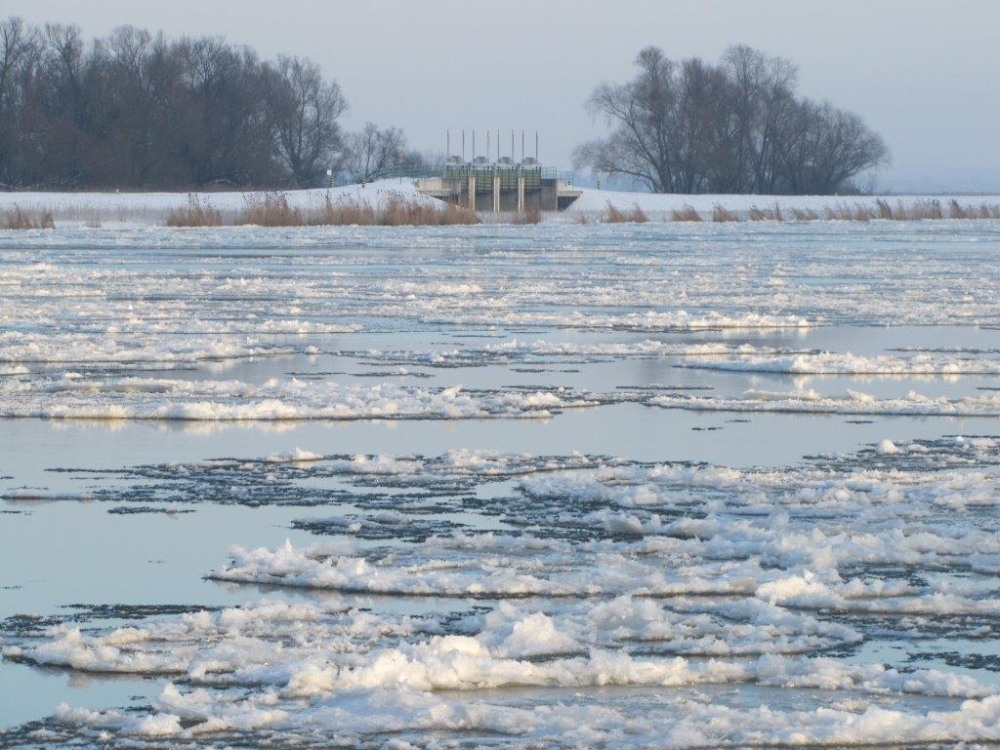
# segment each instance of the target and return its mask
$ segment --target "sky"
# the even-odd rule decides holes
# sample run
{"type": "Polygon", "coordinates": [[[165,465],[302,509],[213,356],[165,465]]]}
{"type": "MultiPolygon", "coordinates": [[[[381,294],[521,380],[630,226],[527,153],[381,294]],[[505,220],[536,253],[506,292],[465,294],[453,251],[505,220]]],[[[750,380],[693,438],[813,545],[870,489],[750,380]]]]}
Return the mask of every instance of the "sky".
{"type": "Polygon", "coordinates": [[[128,24],[170,36],[223,36],[230,44],[252,46],[265,60],[284,54],[310,58],[340,85],[351,105],[343,124],[349,130],[360,129],[366,121],[403,128],[411,148],[444,153],[450,129],[452,153],[460,153],[463,129],[469,157],[473,130],[479,155],[485,152],[486,131],[490,131],[493,155],[499,129],[502,157],[511,153],[511,132],[515,133],[514,157],[521,157],[521,131],[526,133],[527,155],[533,155],[536,131],[541,163],[569,170],[574,146],[607,133],[607,124],[588,115],[583,103],[597,84],[628,81],[635,74],[634,59],[643,46],[656,45],[675,61],[696,56],[715,63],[731,45],[744,44],[791,61],[799,68],[798,94],[858,113],[888,143],[893,161],[876,176],[875,188],[891,192],[1000,192],[1000,0],[665,0],[361,0],[175,0],[152,2],[129,0],[3,0],[2,17],[19,16],[32,23],[56,22],[78,24],[86,38],[107,36],[116,26],[128,24]]]}

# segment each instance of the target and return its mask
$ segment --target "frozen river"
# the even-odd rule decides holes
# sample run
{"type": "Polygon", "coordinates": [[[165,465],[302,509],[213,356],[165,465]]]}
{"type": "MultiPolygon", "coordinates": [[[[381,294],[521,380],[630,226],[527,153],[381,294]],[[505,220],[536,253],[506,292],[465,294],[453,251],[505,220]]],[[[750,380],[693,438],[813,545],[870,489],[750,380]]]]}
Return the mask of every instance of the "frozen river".
{"type": "Polygon", "coordinates": [[[1000,227],[995,221],[485,226],[425,229],[168,229],[141,225],[0,234],[0,748],[69,744],[75,747],[451,747],[986,746],[1000,742],[1000,227]]]}

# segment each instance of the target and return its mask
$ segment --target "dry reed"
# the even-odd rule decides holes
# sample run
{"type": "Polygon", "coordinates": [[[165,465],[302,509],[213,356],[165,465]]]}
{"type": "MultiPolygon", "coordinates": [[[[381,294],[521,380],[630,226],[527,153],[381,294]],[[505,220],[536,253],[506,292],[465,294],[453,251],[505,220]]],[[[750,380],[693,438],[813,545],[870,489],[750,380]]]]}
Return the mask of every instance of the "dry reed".
{"type": "Polygon", "coordinates": [[[480,222],[474,211],[450,203],[439,204],[413,200],[406,200],[397,196],[391,196],[378,206],[352,200],[334,203],[328,196],[319,211],[306,214],[304,223],[309,225],[332,226],[354,225],[359,226],[433,226],[474,224],[480,222]]]}
{"type": "Polygon", "coordinates": [[[264,195],[256,194],[244,196],[245,204],[240,223],[245,224],[266,227],[279,227],[302,226],[306,224],[302,211],[296,207],[290,205],[285,195],[281,193],[269,193],[264,195]]]}
{"type": "Polygon", "coordinates": [[[671,220],[677,222],[699,222],[703,220],[695,208],[688,204],[684,204],[680,209],[674,209],[671,213],[671,220]]]}
{"type": "Polygon", "coordinates": [[[720,204],[716,203],[713,207],[712,216],[712,221],[717,223],[734,222],[740,220],[736,213],[727,209],[720,204]]]}
{"type": "Polygon", "coordinates": [[[607,210],[604,217],[604,222],[613,224],[616,223],[623,223],[627,222],[627,218],[624,212],[615,207],[614,205],[609,202],[607,204],[607,210]]]}
{"type": "MultiPolygon", "coordinates": [[[[539,224],[542,219],[542,212],[536,208],[530,208],[513,214],[510,220],[513,224],[518,225],[539,224]]],[[[586,218],[581,216],[586,224],[586,218]]]]}
{"type": "Polygon", "coordinates": [[[55,227],[53,215],[50,210],[38,210],[31,212],[23,209],[16,204],[12,209],[1,212],[3,226],[8,229],[19,230],[44,229],[51,229],[55,227]]]}
{"type": "Polygon", "coordinates": [[[207,198],[200,199],[194,195],[188,195],[188,204],[184,207],[170,210],[166,218],[166,225],[170,227],[216,227],[222,225],[222,220],[220,212],[212,207],[207,198]]]}
{"type": "Polygon", "coordinates": [[[604,218],[604,223],[646,223],[650,219],[637,203],[634,206],[633,210],[629,212],[622,211],[609,202],[607,204],[608,208],[604,218]]]}

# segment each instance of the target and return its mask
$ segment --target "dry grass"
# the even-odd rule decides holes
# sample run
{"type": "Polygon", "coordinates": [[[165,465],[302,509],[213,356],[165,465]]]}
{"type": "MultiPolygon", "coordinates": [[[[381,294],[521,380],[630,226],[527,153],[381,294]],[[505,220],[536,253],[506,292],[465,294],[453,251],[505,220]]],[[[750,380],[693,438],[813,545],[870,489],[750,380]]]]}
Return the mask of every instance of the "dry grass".
{"type": "Polygon", "coordinates": [[[865,223],[871,221],[875,214],[870,207],[859,204],[855,204],[853,215],[852,217],[854,221],[865,223]]]}
{"type": "Polygon", "coordinates": [[[952,219],[966,220],[972,218],[976,218],[974,215],[974,209],[960,205],[956,199],[952,199],[949,204],[949,217],[952,219]]]}
{"type": "Polygon", "coordinates": [[[814,211],[810,209],[803,209],[792,207],[789,211],[792,217],[792,220],[802,222],[815,221],[819,220],[819,215],[814,211]]]}
{"type": "Polygon", "coordinates": [[[645,223],[649,221],[647,214],[636,204],[631,212],[622,211],[609,202],[607,204],[608,208],[603,219],[604,223],[645,223]]]}
{"type": "Polygon", "coordinates": [[[784,214],[779,203],[776,200],[773,208],[761,208],[756,205],[752,205],[747,213],[747,219],[751,221],[774,221],[781,222],[785,220],[784,214]]]}
{"type": "MultiPolygon", "coordinates": [[[[919,200],[907,206],[897,199],[893,205],[885,198],[878,198],[873,205],[865,203],[842,203],[826,206],[822,210],[822,218],[829,221],[869,222],[875,220],[892,221],[1000,219],[1000,205],[984,203],[974,204],[963,204],[952,198],[945,207],[936,199],[919,200]]],[[[816,210],[810,208],[788,207],[783,209],[776,201],[773,208],[762,208],[756,205],[750,206],[744,220],[753,221],[784,221],[787,215],[791,220],[803,222],[818,221],[821,217],[816,210]]],[[[736,213],[717,204],[713,207],[712,218],[714,222],[740,221],[736,213]]],[[[682,211],[673,211],[673,221],[694,220],[694,210],[686,205],[682,211]]]]}
{"type": "Polygon", "coordinates": [[[727,209],[720,204],[716,203],[713,207],[712,216],[712,221],[719,223],[740,221],[737,214],[727,209]]]}
{"type": "Polygon", "coordinates": [[[256,194],[244,196],[244,209],[238,223],[266,227],[279,227],[302,226],[307,224],[301,210],[290,205],[285,195],[280,193],[269,193],[264,195],[256,194]]]}
{"type": "Polygon", "coordinates": [[[700,214],[690,204],[686,204],[679,209],[674,209],[671,213],[671,220],[677,222],[698,222],[702,221],[700,214]]]}
{"type": "MultiPolygon", "coordinates": [[[[518,225],[539,224],[542,219],[542,212],[536,208],[529,208],[521,212],[517,212],[512,215],[510,220],[513,224],[518,225]]],[[[583,216],[585,224],[586,219],[583,216]]]]}
{"type": "Polygon", "coordinates": [[[320,210],[307,215],[305,223],[310,225],[333,226],[353,225],[360,226],[433,226],[474,224],[480,221],[473,211],[450,203],[437,205],[421,201],[409,200],[394,196],[389,198],[380,206],[376,207],[366,203],[347,201],[335,203],[328,197],[320,210]]]}
{"type": "Polygon", "coordinates": [[[943,212],[939,200],[932,200],[930,201],[921,201],[914,209],[914,218],[919,219],[923,219],[938,220],[943,219],[943,212]]]}
{"type": "Polygon", "coordinates": [[[8,229],[20,230],[43,229],[53,229],[55,225],[52,212],[48,210],[39,210],[32,212],[27,211],[16,205],[11,209],[1,212],[2,226],[8,229]]]}
{"type": "Polygon", "coordinates": [[[604,223],[626,223],[628,220],[624,212],[615,207],[614,205],[609,202],[607,204],[607,210],[604,217],[604,223]]]}
{"type": "Polygon", "coordinates": [[[303,224],[315,226],[433,226],[474,224],[480,222],[474,211],[449,203],[430,203],[425,201],[409,200],[396,196],[390,196],[382,205],[378,206],[351,200],[334,203],[328,196],[320,210],[305,213],[303,224]]]}
{"type": "Polygon", "coordinates": [[[187,206],[169,211],[166,218],[166,225],[170,227],[216,227],[222,225],[222,220],[220,212],[212,207],[207,198],[200,199],[194,195],[189,195],[187,206]]]}
{"type": "MultiPolygon", "coordinates": [[[[920,200],[908,206],[904,205],[900,199],[891,205],[887,199],[876,199],[874,207],[863,204],[840,204],[834,207],[827,207],[824,211],[825,218],[829,220],[864,222],[875,220],[894,221],[1000,219],[1000,205],[984,203],[976,204],[962,204],[956,199],[951,199],[945,207],[936,199],[920,200]]],[[[803,212],[793,211],[798,218],[803,212]]]]}

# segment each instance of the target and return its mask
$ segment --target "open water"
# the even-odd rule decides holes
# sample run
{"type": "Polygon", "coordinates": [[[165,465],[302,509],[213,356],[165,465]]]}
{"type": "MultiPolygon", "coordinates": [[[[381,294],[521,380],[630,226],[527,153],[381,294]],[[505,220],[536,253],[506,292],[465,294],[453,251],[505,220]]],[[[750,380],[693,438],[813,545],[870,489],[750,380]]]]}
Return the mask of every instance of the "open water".
{"type": "Polygon", "coordinates": [[[0,748],[48,746],[504,747],[985,746],[1000,742],[1000,223],[987,221],[498,226],[421,229],[167,229],[145,225],[0,234],[0,748]]]}

